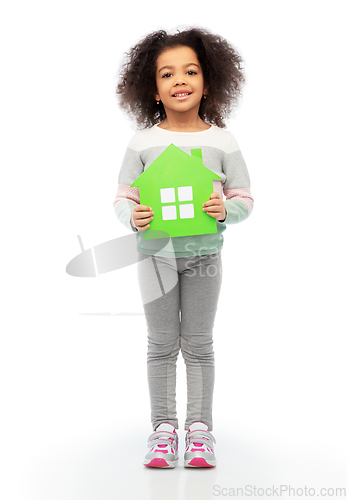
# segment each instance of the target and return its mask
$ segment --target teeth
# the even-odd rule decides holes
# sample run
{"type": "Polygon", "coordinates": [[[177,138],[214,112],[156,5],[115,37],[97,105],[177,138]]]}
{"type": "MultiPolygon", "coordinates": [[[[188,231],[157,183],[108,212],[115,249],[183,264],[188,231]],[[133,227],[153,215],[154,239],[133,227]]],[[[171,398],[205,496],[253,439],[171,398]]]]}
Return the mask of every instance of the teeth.
{"type": "Polygon", "coordinates": [[[189,93],[183,93],[179,94],[175,94],[175,97],[180,97],[189,95],[189,93]]]}

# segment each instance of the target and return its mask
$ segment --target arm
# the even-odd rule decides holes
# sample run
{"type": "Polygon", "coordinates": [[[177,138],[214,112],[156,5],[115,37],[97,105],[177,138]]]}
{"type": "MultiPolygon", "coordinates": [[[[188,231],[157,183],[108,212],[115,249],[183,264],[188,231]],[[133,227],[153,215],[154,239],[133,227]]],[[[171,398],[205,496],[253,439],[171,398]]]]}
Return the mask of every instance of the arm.
{"type": "Polygon", "coordinates": [[[113,205],[116,215],[120,221],[122,223],[129,229],[133,231],[137,231],[132,216],[134,208],[140,204],[139,191],[139,187],[130,187],[130,185],[122,184],[118,184],[118,190],[113,205]]]}
{"type": "Polygon", "coordinates": [[[136,232],[137,230],[134,226],[134,222],[132,218],[134,208],[140,204],[139,189],[138,187],[131,187],[131,185],[143,171],[144,167],[139,153],[133,146],[136,135],[130,142],[126,151],[121,167],[118,180],[118,190],[113,205],[117,217],[123,225],[132,231],[136,232]]]}
{"type": "Polygon", "coordinates": [[[223,190],[226,198],[224,202],[218,191],[214,191],[211,195],[209,200],[203,204],[203,210],[210,216],[217,219],[217,221],[228,224],[240,222],[246,219],[251,214],[253,206],[253,200],[249,188],[242,188],[238,189],[223,190]]]}
{"type": "Polygon", "coordinates": [[[223,171],[226,175],[226,179],[223,188],[223,192],[226,198],[224,204],[226,211],[226,217],[224,221],[219,221],[228,224],[232,224],[241,222],[250,216],[253,209],[254,200],[251,195],[250,186],[250,180],[246,164],[237,142],[230,132],[229,137],[230,152],[225,153],[223,160],[223,171]]]}
{"type": "Polygon", "coordinates": [[[253,209],[254,198],[251,195],[250,188],[233,188],[229,189],[224,189],[223,191],[226,198],[224,204],[226,211],[226,218],[224,222],[227,224],[231,224],[241,222],[250,216],[253,209]]]}

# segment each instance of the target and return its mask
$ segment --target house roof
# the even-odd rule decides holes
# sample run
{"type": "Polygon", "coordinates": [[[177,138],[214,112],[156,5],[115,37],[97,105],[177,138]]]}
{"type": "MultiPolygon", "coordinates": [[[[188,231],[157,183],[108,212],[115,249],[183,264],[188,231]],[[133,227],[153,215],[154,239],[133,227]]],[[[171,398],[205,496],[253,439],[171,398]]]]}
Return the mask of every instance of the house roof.
{"type": "Polygon", "coordinates": [[[133,182],[132,187],[140,187],[153,180],[160,181],[162,179],[176,185],[180,178],[184,178],[186,182],[197,182],[220,179],[221,177],[203,165],[202,154],[201,149],[192,149],[190,155],[171,143],[138,178],[133,182]],[[197,176],[198,169],[198,178],[197,176]]]}

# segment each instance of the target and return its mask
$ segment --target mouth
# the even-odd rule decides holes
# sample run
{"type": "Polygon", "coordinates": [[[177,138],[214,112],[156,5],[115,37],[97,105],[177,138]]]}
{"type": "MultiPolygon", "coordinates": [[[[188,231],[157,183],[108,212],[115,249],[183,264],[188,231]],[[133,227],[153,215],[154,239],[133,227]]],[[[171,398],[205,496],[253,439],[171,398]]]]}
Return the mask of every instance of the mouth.
{"type": "Polygon", "coordinates": [[[192,92],[177,92],[171,96],[175,98],[177,99],[180,100],[187,98],[190,94],[191,96],[192,92]]]}

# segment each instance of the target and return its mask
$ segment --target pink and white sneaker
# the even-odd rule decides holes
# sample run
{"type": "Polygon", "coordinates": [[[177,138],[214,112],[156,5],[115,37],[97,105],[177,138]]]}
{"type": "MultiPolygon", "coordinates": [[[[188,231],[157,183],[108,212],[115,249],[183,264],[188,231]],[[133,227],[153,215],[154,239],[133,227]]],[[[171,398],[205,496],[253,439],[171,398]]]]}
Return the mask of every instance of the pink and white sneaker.
{"type": "Polygon", "coordinates": [[[213,446],[216,441],[212,434],[208,430],[208,426],[201,422],[194,422],[189,428],[186,434],[185,441],[186,447],[184,457],[184,467],[216,467],[216,460],[213,446]]]}
{"type": "Polygon", "coordinates": [[[155,432],[150,435],[148,439],[148,446],[150,450],[146,455],[143,464],[148,467],[167,468],[174,468],[176,464],[176,460],[178,459],[178,437],[174,425],[167,423],[162,423],[157,427],[155,432]]]}

